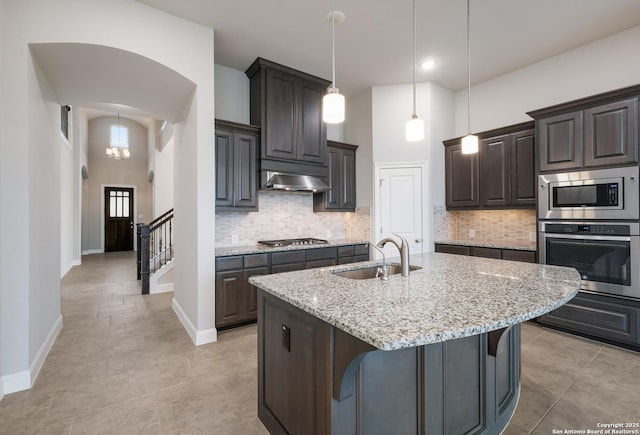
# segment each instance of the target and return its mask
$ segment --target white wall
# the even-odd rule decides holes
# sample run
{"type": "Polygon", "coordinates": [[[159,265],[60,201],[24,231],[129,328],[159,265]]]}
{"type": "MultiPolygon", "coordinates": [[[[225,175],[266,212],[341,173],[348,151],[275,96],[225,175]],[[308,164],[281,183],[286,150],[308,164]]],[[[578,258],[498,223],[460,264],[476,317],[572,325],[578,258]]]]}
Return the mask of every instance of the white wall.
{"type": "MultiPolygon", "coordinates": [[[[640,83],[640,57],[636,55],[640,41],[640,25],[630,29],[488,81],[472,86],[471,93],[471,130],[477,132],[532,120],[525,112],[640,83]]],[[[466,134],[467,98],[467,89],[455,93],[455,133],[453,137],[466,134]]]]}
{"type": "Polygon", "coordinates": [[[345,121],[343,129],[345,142],[358,145],[356,156],[356,195],[357,207],[373,207],[373,165],[372,112],[372,91],[369,90],[359,95],[347,98],[346,107],[345,121]]]}
{"type": "MultiPolygon", "coordinates": [[[[73,131],[72,140],[74,157],[73,158],[73,229],[73,265],[81,265],[82,245],[82,218],[83,186],[85,181],[82,177],[81,171],[83,166],[88,167],[88,119],[85,111],[82,107],[74,106],[71,113],[73,121],[73,131]]],[[[86,187],[88,187],[88,181],[86,187]]]]}
{"type": "Polygon", "coordinates": [[[172,137],[160,152],[155,149],[155,164],[153,184],[153,193],[154,197],[153,206],[153,219],[159,216],[174,207],[174,140],[172,137]]]}
{"type": "Polygon", "coordinates": [[[69,121],[68,130],[69,139],[65,138],[63,134],[60,134],[59,146],[60,162],[60,277],[63,277],[73,265],[74,259],[74,197],[74,176],[78,174],[74,172],[74,151],[73,147],[74,143],[73,130],[73,114],[69,113],[68,117],[69,121]]]}
{"type": "Polygon", "coordinates": [[[248,124],[250,123],[250,87],[249,80],[244,71],[237,70],[224,66],[215,64],[215,98],[216,106],[214,118],[248,124]]]}
{"type": "Polygon", "coordinates": [[[380,163],[427,161],[428,165],[426,202],[423,208],[423,219],[425,232],[423,246],[425,250],[431,250],[433,237],[432,213],[433,205],[444,204],[444,154],[442,141],[451,137],[453,133],[453,106],[454,94],[448,90],[432,83],[418,83],[416,89],[416,110],[419,117],[425,121],[425,137],[422,141],[410,143],[405,140],[405,124],[410,118],[412,110],[412,84],[373,87],[371,92],[372,122],[372,163],[380,163]]]}
{"type": "Polygon", "coordinates": [[[174,70],[195,84],[191,110],[184,112],[181,122],[188,126],[190,134],[184,136],[185,143],[175,143],[183,160],[190,163],[180,170],[189,181],[178,185],[175,194],[189,198],[176,213],[175,237],[181,236],[181,266],[185,269],[180,276],[194,276],[188,279],[176,277],[175,299],[194,299],[183,312],[183,320],[207,331],[214,327],[214,212],[212,199],[214,195],[213,135],[214,100],[213,30],[181,19],[129,0],[59,0],[55,2],[40,2],[33,0],[6,0],[1,3],[0,30],[0,102],[0,211],[0,298],[1,302],[0,379],[5,393],[29,387],[60,326],[59,286],[60,266],[60,155],[58,123],[50,120],[59,116],[59,106],[54,112],[53,107],[67,102],[57,101],[55,89],[47,89],[46,70],[39,74],[32,60],[28,43],[66,42],[104,45],[149,58],[174,70]],[[187,215],[196,215],[196,222],[186,219],[187,215]],[[145,31],[140,33],[140,23],[145,23],[145,31]],[[118,22],[118,32],[113,31],[114,22],[118,22]]]}
{"type": "Polygon", "coordinates": [[[28,312],[26,316],[28,323],[29,364],[25,369],[36,375],[48,352],[54,338],[62,327],[62,321],[60,311],[60,294],[61,210],[60,176],[61,172],[60,131],[60,109],[55,96],[35,59],[27,68],[27,91],[29,126],[36,124],[38,128],[29,128],[27,135],[27,146],[29,154],[28,181],[29,204],[27,217],[29,223],[28,236],[22,241],[28,244],[29,254],[28,293],[28,312]]]}
{"type": "Polygon", "coordinates": [[[134,217],[134,223],[151,221],[152,211],[152,197],[151,186],[148,180],[147,128],[131,120],[121,116],[119,121],[121,125],[129,128],[129,148],[131,155],[130,159],[116,160],[107,157],[105,150],[110,145],[110,127],[118,122],[117,116],[104,116],[90,120],[88,130],[88,167],[90,171],[88,182],[88,201],[82,205],[86,212],[87,237],[86,243],[82,248],[84,253],[102,252],[104,248],[104,191],[103,186],[136,186],[134,201],[136,213],[134,217]]]}

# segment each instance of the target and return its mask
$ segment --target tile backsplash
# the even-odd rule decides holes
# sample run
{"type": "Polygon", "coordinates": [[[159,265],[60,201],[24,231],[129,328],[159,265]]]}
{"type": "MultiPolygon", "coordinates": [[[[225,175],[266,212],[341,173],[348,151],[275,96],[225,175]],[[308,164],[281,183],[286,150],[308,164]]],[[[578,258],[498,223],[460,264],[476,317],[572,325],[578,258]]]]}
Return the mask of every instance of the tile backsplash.
{"type": "Polygon", "coordinates": [[[290,238],[313,237],[323,239],[361,239],[368,240],[370,231],[370,208],[358,208],[355,213],[349,212],[331,212],[313,213],[313,195],[309,193],[277,192],[264,191],[259,193],[259,212],[237,213],[216,213],[216,246],[247,245],[255,244],[259,240],[290,238]],[[237,242],[233,244],[233,236],[237,236],[237,242]]]}
{"type": "Polygon", "coordinates": [[[445,206],[435,206],[433,211],[434,215],[434,234],[435,240],[452,239],[471,239],[497,241],[508,241],[525,243],[535,241],[536,231],[536,211],[531,209],[513,210],[480,210],[458,211],[446,211],[445,206]],[[470,237],[470,230],[474,233],[474,237],[470,237]]]}

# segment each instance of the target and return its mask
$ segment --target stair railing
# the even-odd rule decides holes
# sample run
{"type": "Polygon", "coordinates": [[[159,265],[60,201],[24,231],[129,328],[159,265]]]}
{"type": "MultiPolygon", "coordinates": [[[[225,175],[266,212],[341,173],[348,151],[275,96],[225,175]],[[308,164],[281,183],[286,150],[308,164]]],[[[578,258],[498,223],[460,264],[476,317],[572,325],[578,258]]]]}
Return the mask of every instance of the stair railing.
{"type": "Polygon", "coordinates": [[[155,219],[150,224],[137,224],[138,249],[137,258],[137,279],[141,281],[142,294],[149,294],[149,276],[173,259],[173,208],[155,219]]]}

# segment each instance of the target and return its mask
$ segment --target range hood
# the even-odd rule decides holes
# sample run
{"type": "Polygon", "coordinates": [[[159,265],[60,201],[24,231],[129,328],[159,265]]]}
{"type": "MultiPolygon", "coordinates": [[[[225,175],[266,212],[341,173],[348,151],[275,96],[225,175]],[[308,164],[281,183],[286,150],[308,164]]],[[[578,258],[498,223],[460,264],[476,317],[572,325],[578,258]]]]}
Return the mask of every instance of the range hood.
{"type": "Polygon", "coordinates": [[[263,184],[260,190],[274,190],[300,192],[324,192],[330,190],[329,186],[319,177],[315,176],[274,172],[270,171],[264,171],[263,174],[263,184]]]}

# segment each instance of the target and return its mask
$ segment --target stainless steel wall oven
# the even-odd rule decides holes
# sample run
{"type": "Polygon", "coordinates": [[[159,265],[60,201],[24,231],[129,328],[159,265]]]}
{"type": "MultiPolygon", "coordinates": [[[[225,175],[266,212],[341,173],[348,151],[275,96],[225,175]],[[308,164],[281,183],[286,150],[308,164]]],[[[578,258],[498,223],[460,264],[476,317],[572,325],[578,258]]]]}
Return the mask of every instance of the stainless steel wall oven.
{"type": "Polygon", "coordinates": [[[539,239],[540,263],[572,267],[576,268],[582,277],[581,290],[586,291],[640,299],[640,224],[636,222],[597,222],[539,221],[539,239]]]}

